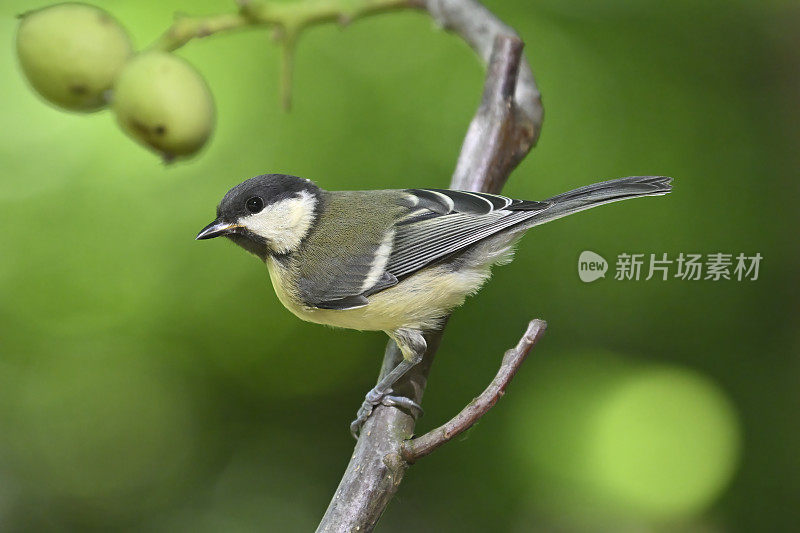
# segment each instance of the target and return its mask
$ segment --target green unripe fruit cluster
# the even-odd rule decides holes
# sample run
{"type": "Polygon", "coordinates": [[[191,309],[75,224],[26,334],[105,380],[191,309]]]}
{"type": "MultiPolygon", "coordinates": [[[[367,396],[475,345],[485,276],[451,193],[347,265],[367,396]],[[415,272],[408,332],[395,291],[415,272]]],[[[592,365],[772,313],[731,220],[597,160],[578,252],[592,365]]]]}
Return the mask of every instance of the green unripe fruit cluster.
{"type": "Polygon", "coordinates": [[[136,55],[124,28],[110,15],[97,7],[78,3],[63,3],[22,14],[17,36],[17,52],[22,70],[33,88],[48,101],[62,108],[87,112],[106,107],[110,101],[120,127],[132,138],[162,155],[166,161],[196,153],[207,141],[213,131],[215,115],[213,98],[202,76],[187,62],[169,53],[153,50],[136,55]]]}
{"type": "Polygon", "coordinates": [[[123,27],[106,12],[96,7],[77,3],[66,3],[48,7],[22,15],[17,37],[17,50],[22,69],[33,88],[48,101],[62,108],[79,111],[93,111],[105,106],[104,93],[111,89],[118,74],[133,54],[131,42],[123,27]]]}
{"type": "Polygon", "coordinates": [[[208,139],[213,129],[215,116],[213,99],[203,77],[187,62],[169,53],[150,51],[139,55],[130,61],[120,74],[115,86],[112,107],[118,122],[125,132],[139,142],[148,146],[160,153],[168,160],[181,156],[189,155],[200,149],[208,139]]]}

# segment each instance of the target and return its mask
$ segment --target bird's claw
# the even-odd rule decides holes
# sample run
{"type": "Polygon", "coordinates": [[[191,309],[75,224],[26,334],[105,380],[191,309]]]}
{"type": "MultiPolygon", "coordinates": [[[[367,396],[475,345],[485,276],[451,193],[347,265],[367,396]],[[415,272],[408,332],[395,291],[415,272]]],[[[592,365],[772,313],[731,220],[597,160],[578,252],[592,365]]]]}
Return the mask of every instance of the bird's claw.
{"type": "Polygon", "coordinates": [[[424,413],[422,407],[416,402],[405,396],[393,395],[385,395],[381,402],[384,405],[402,408],[408,410],[413,418],[417,421],[424,413]]]}
{"type": "Polygon", "coordinates": [[[358,411],[356,419],[350,424],[350,429],[352,436],[357,440],[361,429],[361,428],[373,411],[374,405],[365,399],[358,411]]]}
{"type": "Polygon", "coordinates": [[[393,395],[391,389],[382,393],[373,389],[367,393],[364,401],[358,411],[356,419],[350,424],[351,433],[356,440],[363,425],[367,420],[376,406],[380,404],[390,406],[401,408],[408,410],[413,418],[416,420],[423,414],[423,410],[420,405],[405,396],[393,395]]]}

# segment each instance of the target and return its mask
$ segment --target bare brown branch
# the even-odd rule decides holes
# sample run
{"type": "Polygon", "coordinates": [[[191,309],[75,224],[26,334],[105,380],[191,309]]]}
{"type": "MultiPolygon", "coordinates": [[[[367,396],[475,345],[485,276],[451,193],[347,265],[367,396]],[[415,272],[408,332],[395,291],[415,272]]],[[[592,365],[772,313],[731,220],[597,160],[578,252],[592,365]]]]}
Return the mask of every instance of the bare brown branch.
{"type": "MultiPolygon", "coordinates": [[[[450,186],[457,189],[499,193],[513,169],[526,155],[538,138],[543,116],[541,99],[530,68],[522,54],[523,43],[512,29],[500,21],[486,8],[474,0],[413,0],[416,4],[427,9],[443,27],[460,35],[487,63],[487,75],[480,106],[467,132],[450,186]]],[[[396,491],[410,463],[403,455],[403,443],[414,434],[415,419],[401,409],[379,405],[364,425],[344,475],[318,528],[317,532],[371,532],[396,491]]],[[[394,388],[395,393],[405,395],[420,404],[431,366],[444,329],[426,334],[428,349],[422,362],[411,370],[394,388]]],[[[387,346],[379,379],[399,362],[402,356],[391,340],[387,346]]]]}
{"type": "Polygon", "coordinates": [[[443,425],[419,437],[404,442],[401,449],[403,459],[409,463],[413,463],[420,458],[426,456],[468,429],[490,410],[504,393],[507,387],[532,349],[544,333],[547,324],[543,320],[535,319],[530,322],[526,332],[515,347],[506,351],[497,374],[487,388],[452,419],[443,425]]]}
{"type": "Polygon", "coordinates": [[[455,189],[491,192],[499,192],[513,170],[535,144],[540,134],[544,113],[540,94],[529,64],[524,56],[514,61],[513,54],[521,54],[522,42],[516,32],[475,0],[425,0],[425,6],[431,14],[444,28],[460,35],[487,63],[487,79],[481,104],[467,132],[450,186],[455,189]],[[492,59],[493,54],[498,53],[498,37],[505,42],[502,46],[509,47],[512,55],[505,55],[508,59],[500,64],[492,59]]]}

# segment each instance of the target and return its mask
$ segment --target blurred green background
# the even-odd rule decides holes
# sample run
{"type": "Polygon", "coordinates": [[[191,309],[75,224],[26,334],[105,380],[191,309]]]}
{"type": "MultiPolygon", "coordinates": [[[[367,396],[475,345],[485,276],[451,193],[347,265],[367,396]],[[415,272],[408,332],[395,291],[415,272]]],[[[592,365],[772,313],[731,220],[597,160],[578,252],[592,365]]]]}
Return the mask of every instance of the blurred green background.
{"type": "MultiPolygon", "coordinates": [[[[604,178],[660,173],[676,177],[675,194],[606,207],[540,227],[526,237],[512,265],[497,269],[494,281],[453,316],[430,379],[420,431],[445,421],[484,387],[531,317],[547,318],[550,329],[499,405],[468,434],[412,468],[379,526],[380,531],[796,531],[800,523],[800,425],[798,421],[798,219],[798,3],[749,1],[493,0],[486,3],[521,33],[544,97],[546,120],[539,145],[512,176],[505,193],[536,200],[604,178]],[[618,253],[760,252],[764,257],[758,281],[579,281],[575,261],[582,250],[594,250],[613,262],[618,253]]],[[[215,96],[219,122],[208,148],[194,159],[168,166],[120,133],[110,113],[68,114],[48,106],[27,87],[14,56],[15,14],[47,3],[5,0],[0,8],[0,84],[0,508],[1,531],[310,531],[320,519],[353,447],[347,424],[378,371],[385,335],[329,329],[301,322],[279,306],[260,262],[225,242],[194,242],[225,190],[245,178],[269,171],[299,174],[329,188],[445,187],[482,88],[483,68],[459,38],[440,32],[424,13],[392,13],[359,21],[348,27],[322,26],[303,34],[297,56],[293,111],[287,115],[279,107],[279,52],[265,32],[249,31],[192,42],[178,52],[204,73],[215,96]]],[[[96,2],[124,23],[139,48],[148,45],[168,26],[173,12],[214,13],[233,9],[226,0],[110,0],[96,2]]]]}

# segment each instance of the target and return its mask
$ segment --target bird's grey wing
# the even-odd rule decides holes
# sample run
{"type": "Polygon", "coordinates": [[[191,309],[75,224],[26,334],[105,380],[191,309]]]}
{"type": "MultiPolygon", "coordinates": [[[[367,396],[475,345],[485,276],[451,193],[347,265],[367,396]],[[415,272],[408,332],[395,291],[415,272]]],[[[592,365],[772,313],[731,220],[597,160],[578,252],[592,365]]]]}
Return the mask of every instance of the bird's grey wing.
{"type": "Polygon", "coordinates": [[[337,192],[326,198],[328,213],[322,226],[309,238],[302,258],[298,285],[302,299],[307,305],[327,309],[352,309],[367,305],[369,296],[397,284],[399,279],[439,259],[525,220],[551,204],[516,200],[497,195],[438,189],[410,189],[401,191],[337,192]],[[371,206],[369,216],[363,216],[363,206],[371,206]]]}
{"type": "Polygon", "coordinates": [[[364,306],[368,303],[367,296],[396,284],[398,279],[384,268],[392,249],[395,231],[394,223],[408,212],[408,207],[404,205],[405,192],[401,191],[343,191],[339,192],[327,192],[324,201],[326,212],[319,225],[308,238],[302,250],[297,257],[298,286],[299,294],[304,303],[310,306],[327,309],[350,309],[364,306]]]}
{"type": "Polygon", "coordinates": [[[502,196],[479,193],[433,189],[414,189],[406,191],[416,211],[397,224],[393,250],[385,269],[400,279],[442,258],[465,249],[471,245],[518,225],[525,228],[599,205],[635,197],[667,194],[671,189],[670,178],[658,176],[633,176],[594,184],[558,195],[542,202],[514,200],[502,196]]]}
{"type": "Polygon", "coordinates": [[[397,278],[403,278],[434,262],[524,221],[549,207],[551,203],[515,200],[502,196],[483,193],[437,189],[408,189],[410,213],[397,222],[392,252],[384,269],[397,278]]]}
{"type": "Polygon", "coordinates": [[[361,280],[362,285],[357,285],[353,284],[349,285],[340,282],[324,291],[311,291],[316,297],[312,303],[307,291],[305,300],[310,303],[315,307],[322,309],[335,309],[339,310],[352,309],[366,306],[369,302],[367,296],[383,290],[397,284],[398,280],[395,276],[387,272],[383,272],[380,278],[375,282],[370,283],[369,289],[364,290],[363,282],[366,278],[362,276],[347,275],[347,279],[354,279],[361,280]],[[360,294],[355,294],[344,296],[339,296],[346,292],[360,292],[360,294]]]}

